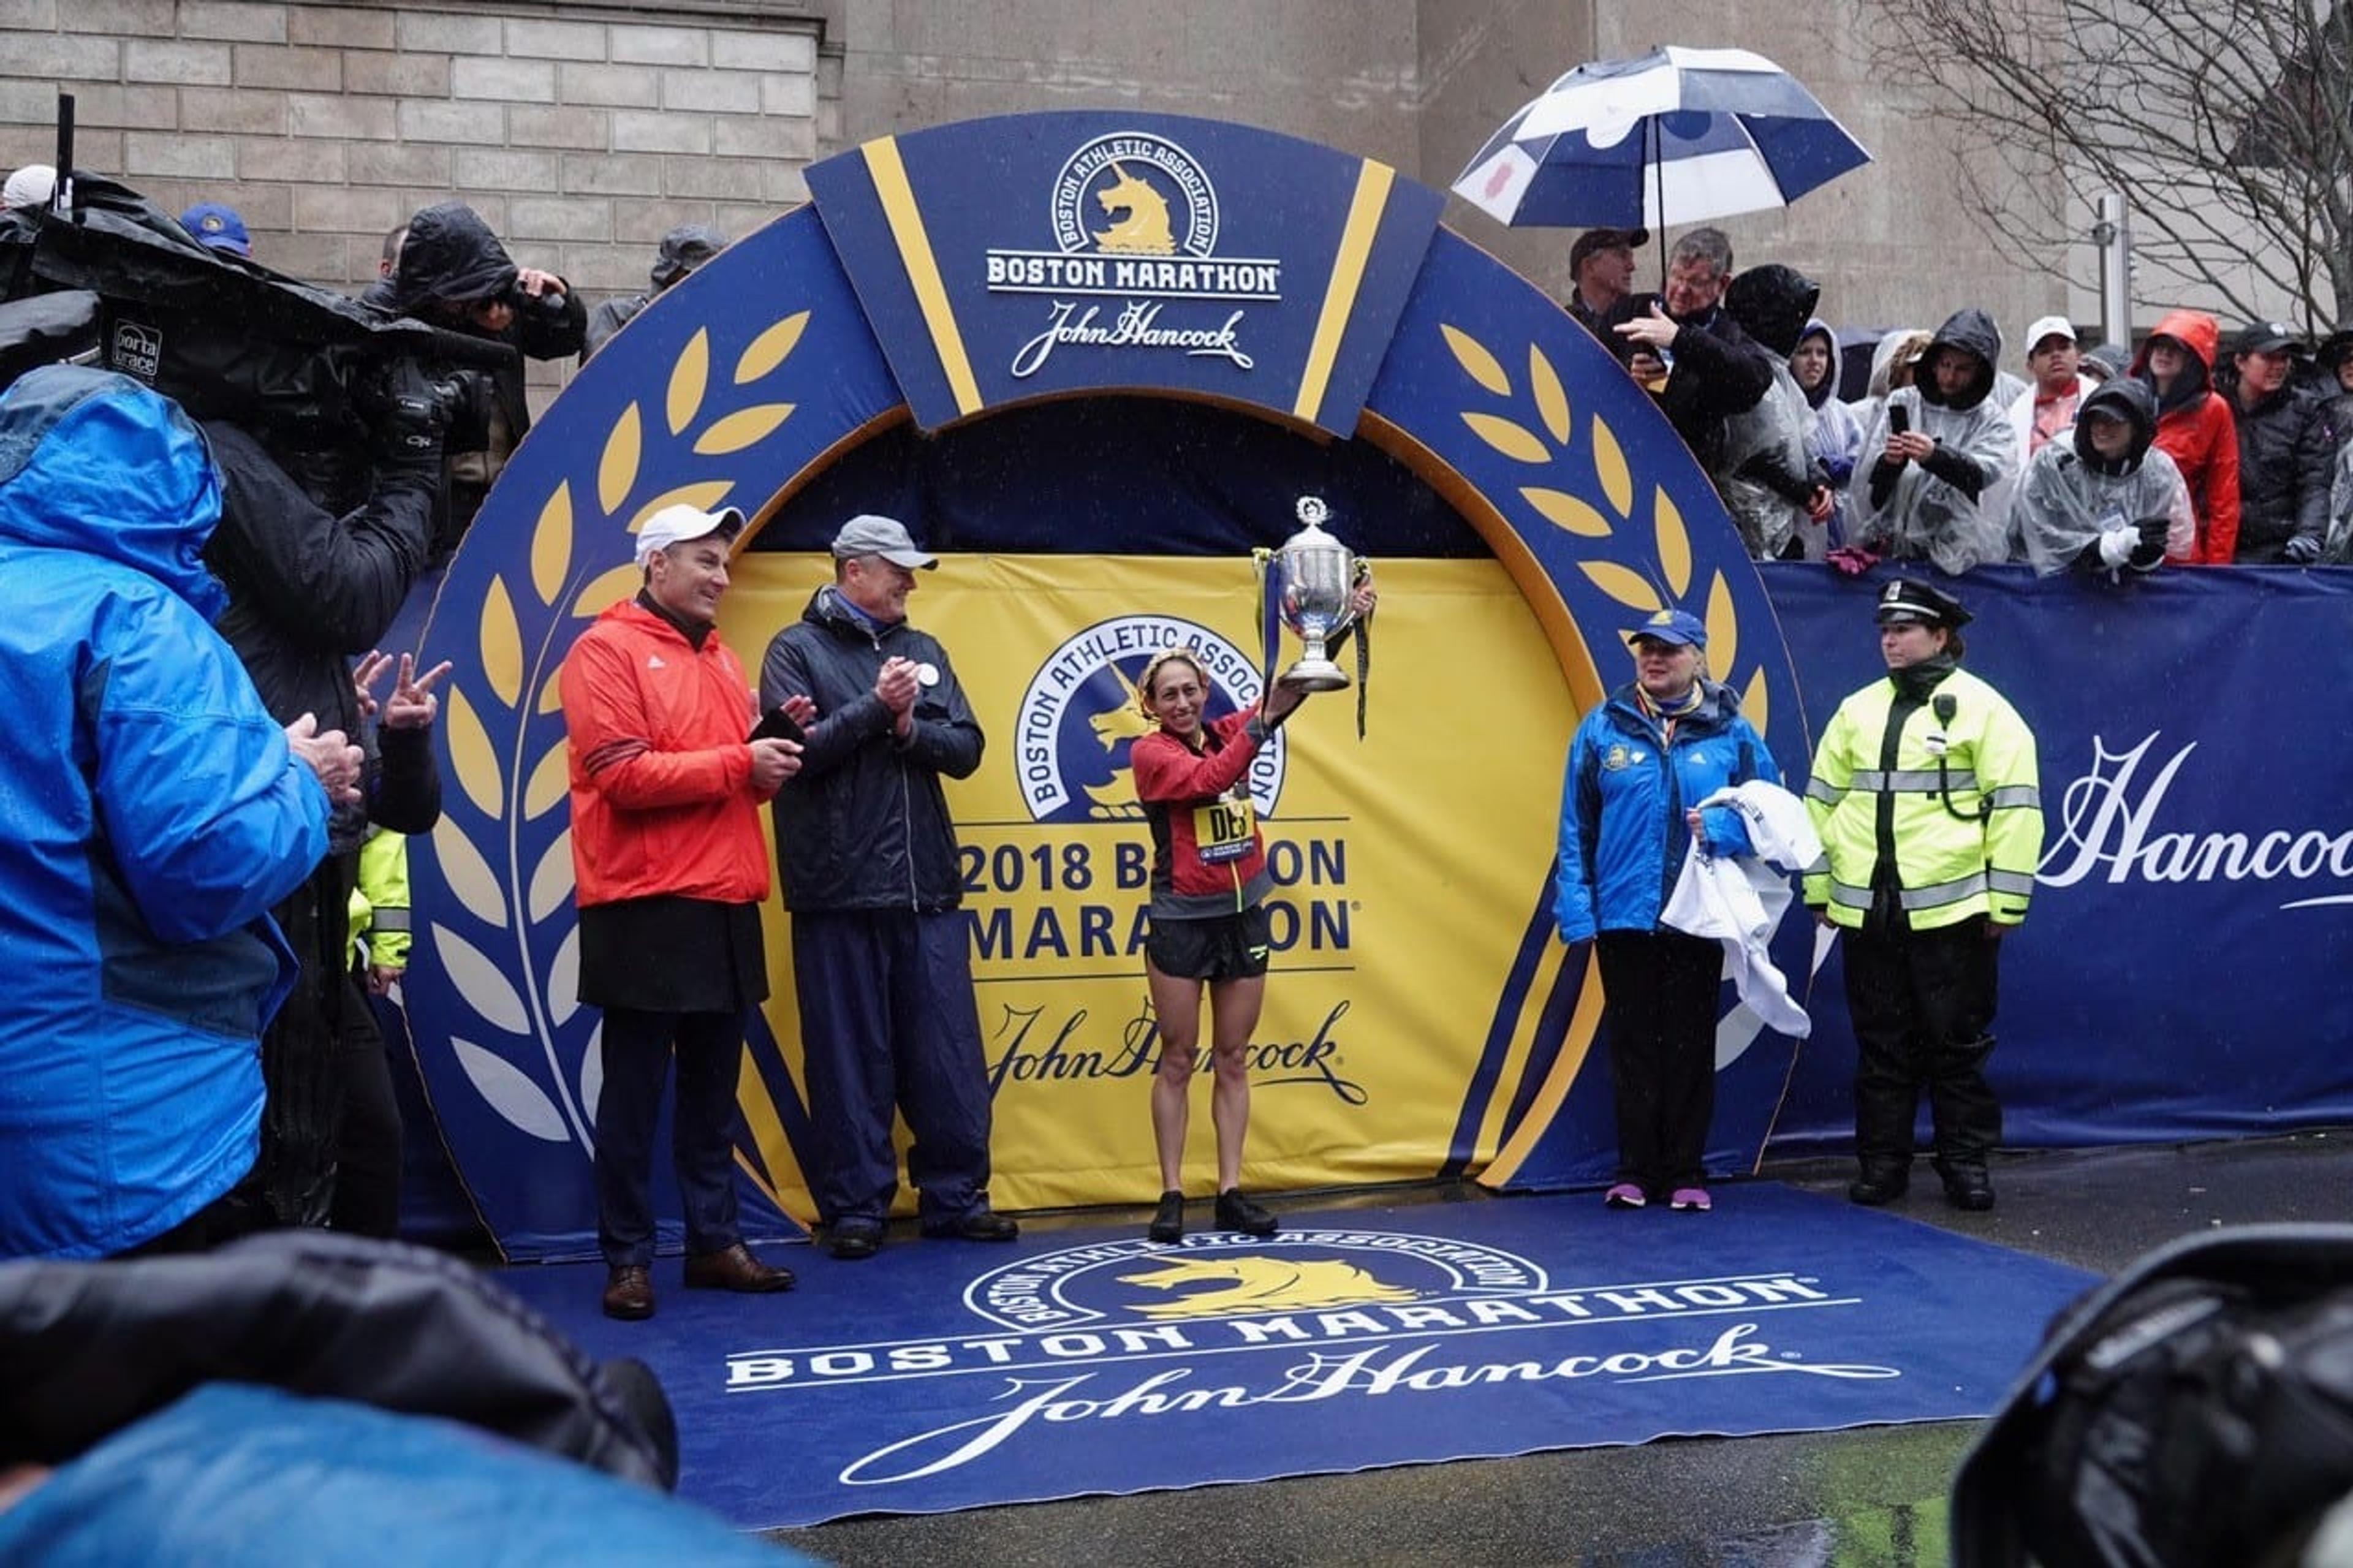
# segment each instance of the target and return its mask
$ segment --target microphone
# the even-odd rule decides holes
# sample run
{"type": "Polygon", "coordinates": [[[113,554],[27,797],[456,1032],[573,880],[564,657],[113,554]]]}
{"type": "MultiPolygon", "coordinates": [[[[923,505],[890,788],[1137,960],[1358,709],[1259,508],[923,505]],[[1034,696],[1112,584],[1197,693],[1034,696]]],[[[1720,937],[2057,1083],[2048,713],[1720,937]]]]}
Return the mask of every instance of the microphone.
{"type": "Polygon", "coordinates": [[[1950,693],[1937,693],[1933,697],[1931,706],[1934,716],[1940,725],[1949,726],[1953,721],[1957,709],[1957,700],[1950,693]]]}

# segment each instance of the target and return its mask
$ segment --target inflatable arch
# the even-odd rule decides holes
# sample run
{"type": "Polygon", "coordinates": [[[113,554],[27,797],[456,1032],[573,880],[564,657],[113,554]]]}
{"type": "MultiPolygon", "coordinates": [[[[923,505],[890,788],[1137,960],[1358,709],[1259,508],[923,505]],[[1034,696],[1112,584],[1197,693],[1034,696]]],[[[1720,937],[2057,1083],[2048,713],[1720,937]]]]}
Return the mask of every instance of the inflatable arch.
{"type": "MultiPolygon", "coordinates": [[[[434,1112],[464,1184],[509,1256],[553,1258],[593,1251],[596,1016],[575,1003],[578,956],[556,669],[588,617],[636,590],[631,530],[661,504],[737,505],[752,517],[721,625],[748,668],[829,572],[823,543],[849,510],[898,508],[945,563],[923,580],[913,617],[944,638],[990,738],[980,773],[949,791],[963,831],[983,1026],[997,1089],[994,1197],[1006,1209],[1146,1199],[1156,1187],[1145,1097],[1152,1039],[1134,939],[1145,835],[1118,790],[1133,675],[1154,646],[1182,638],[1213,651],[1222,701],[1254,700],[1261,677],[1249,546],[1280,544],[1298,493],[1331,500],[1335,531],[1376,560],[1384,594],[1362,742],[1342,697],[1310,704],[1256,778],[1281,879],[1277,967],[1261,1034],[1249,1181],[1273,1189],[1473,1174],[1569,1181],[1604,1173],[1611,1146],[1605,1074],[1588,1068],[1599,1005],[1587,954],[1552,934],[1549,885],[1562,754],[1576,717],[1626,675],[1620,630],[1668,604],[1704,617],[1713,674],[1734,687],[1786,769],[1803,770],[1804,713],[1775,611],[1708,483],[1657,410],[1591,338],[1534,288],[1437,222],[1441,198],[1377,163],[1239,124],[1079,111],[989,119],[872,142],[811,169],[812,196],[658,299],[581,371],[511,462],[438,590],[423,636],[427,657],[455,659],[440,730],[448,814],[413,852],[418,950],[406,998],[434,1112]]],[[[771,999],[750,1032],[739,1164],[751,1234],[785,1235],[811,1214],[797,1156],[806,1136],[785,913],[771,901],[771,999]]],[[[1753,1165],[1790,1071],[1794,1047],[1734,1012],[1723,1029],[1713,1166],[1753,1165]]]]}

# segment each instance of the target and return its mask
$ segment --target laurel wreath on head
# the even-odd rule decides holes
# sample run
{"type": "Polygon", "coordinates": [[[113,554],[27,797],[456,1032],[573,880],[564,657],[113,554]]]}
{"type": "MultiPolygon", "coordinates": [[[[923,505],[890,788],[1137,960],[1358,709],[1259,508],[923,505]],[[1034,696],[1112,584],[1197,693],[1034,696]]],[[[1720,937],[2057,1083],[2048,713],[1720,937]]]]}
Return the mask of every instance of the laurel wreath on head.
{"type": "MultiPolygon", "coordinates": [[[[557,1036],[578,1012],[579,948],[569,826],[527,867],[521,832],[567,799],[568,766],[564,733],[535,723],[560,711],[559,670],[580,622],[636,592],[639,572],[632,562],[595,572],[596,563],[661,507],[683,503],[710,510],[734,492],[739,479],[720,471],[647,498],[638,495],[648,448],[648,400],[631,399],[597,447],[594,473],[562,479],[542,505],[531,537],[523,605],[505,574],[492,575],[479,608],[480,675],[462,677],[447,689],[443,721],[452,772],[469,812],[446,811],[430,837],[438,868],[457,904],[474,923],[470,932],[439,917],[426,922],[437,961],[484,1040],[504,1040],[504,1047],[451,1034],[451,1051],[477,1092],[511,1126],[539,1140],[593,1147],[594,1110],[601,1087],[600,1025],[568,1066],[557,1036]]],[[[664,438],[700,458],[729,460],[772,436],[796,410],[794,402],[756,402],[704,420],[712,388],[711,332],[700,328],[672,363],[655,417],[664,438]]],[[[802,338],[811,313],[806,309],[776,320],[752,338],[728,372],[733,387],[749,388],[774,376],[802,338]]]]}
{"type": "MultiPolygon", "coordinates": [[[[1564,382],[1539,344],[1528,344],[1525,401],[1518,418],[1483,409],[1463,409],[1459,417],[1488,447],[1509,459],[1540,468],[1556,465],[1574,450],[1575,423],[1564,382]]],[[[1652,485],[1649,503],[1651,556],[1646,572],[1613,560],[1579,561],[1578,569],[1602,594],[1645,614],[1680,605],[1692,595],[1694,565],[1690,534],[1680,510],[1662,486],[1652,485]]],[[[1605,416],[1596,412],[1586,424],[1589,455],[1599,491],[1611,510],[1608,515],[1577,494],[1535,483],[1518,488],[1519,498],[1548,524],[1577,538],[1628,542],[1620,531],[1636,526],[1637,484],[1620,443],[1605,416]]],[[[1704,595],[1709,664],[1722,680],[1741,690],[1741,710],[1761,736],[1767,730],[1768,689],[1763,663],[1757,660],[1743,686],[1736,679],[1739,623],[1731,588],[1721,569],[1713,572],[1704,595]]],[[[1455,361],[1479,387],[1497,398],[1522,404],[1510,374],[1493,352],[1458,327],[1441,323],[1440,330],[1455,361]]]]}

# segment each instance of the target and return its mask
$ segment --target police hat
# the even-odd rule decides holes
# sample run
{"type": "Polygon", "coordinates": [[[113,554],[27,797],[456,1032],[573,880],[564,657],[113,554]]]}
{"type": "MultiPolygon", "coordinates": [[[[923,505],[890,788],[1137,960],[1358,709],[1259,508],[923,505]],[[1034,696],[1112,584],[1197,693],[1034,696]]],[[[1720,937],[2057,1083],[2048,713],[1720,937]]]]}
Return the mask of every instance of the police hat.
{"type": "Polygon", "coordinates": [[[1917,579],[1901,578],[1887,583],[1879,595],[1874,615],[1878,624],[1921,624],[1957,628],[1973,618],[1958,601],[1929,584],[1917,579]]]}

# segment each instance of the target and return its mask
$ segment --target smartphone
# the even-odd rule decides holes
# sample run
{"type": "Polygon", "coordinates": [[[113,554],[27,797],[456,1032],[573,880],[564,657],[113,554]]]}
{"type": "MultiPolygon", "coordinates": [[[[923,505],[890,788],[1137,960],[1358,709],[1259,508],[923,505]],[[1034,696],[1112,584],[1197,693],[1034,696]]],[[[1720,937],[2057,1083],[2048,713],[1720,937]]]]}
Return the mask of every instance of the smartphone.
{"type": "Polygon", "coordinates": [[[800,724],[780,705],[767,710],[746,740],[782,739],[799,743],[806,742],[806,734],[800,724]]]}
{"type": "Polygon", "coordinates": [[[1890,405],[1888,412],[1889,428],[1892,435],[1903,435],[1908,433],[1908,412],[1903,405],[1890,405]]]}

